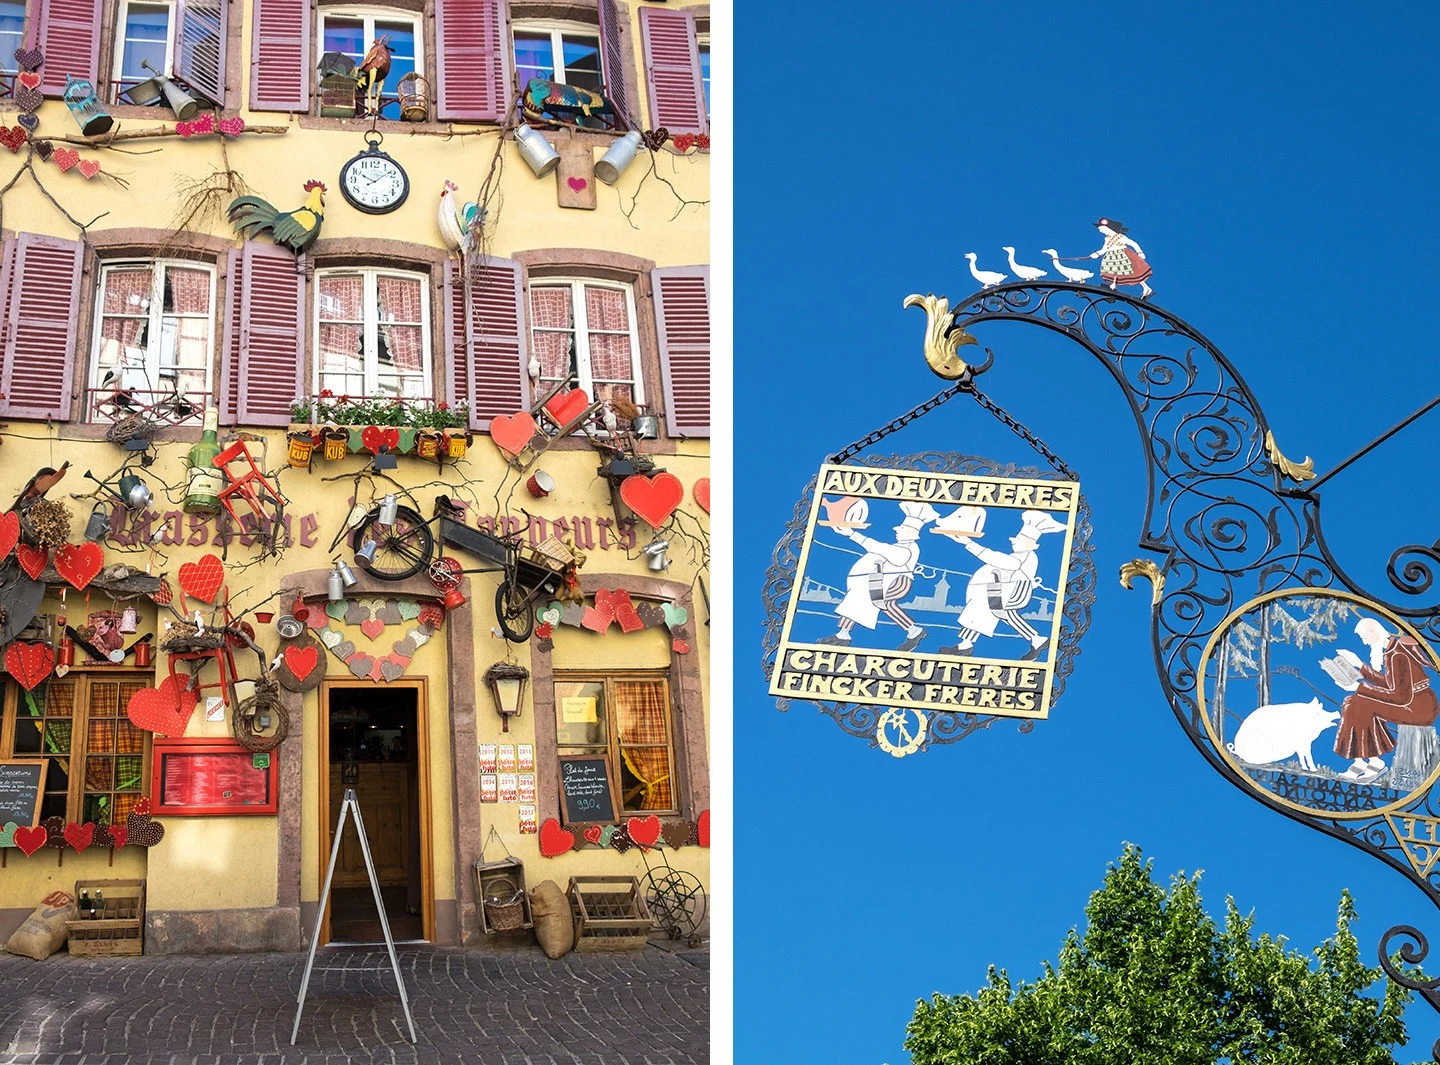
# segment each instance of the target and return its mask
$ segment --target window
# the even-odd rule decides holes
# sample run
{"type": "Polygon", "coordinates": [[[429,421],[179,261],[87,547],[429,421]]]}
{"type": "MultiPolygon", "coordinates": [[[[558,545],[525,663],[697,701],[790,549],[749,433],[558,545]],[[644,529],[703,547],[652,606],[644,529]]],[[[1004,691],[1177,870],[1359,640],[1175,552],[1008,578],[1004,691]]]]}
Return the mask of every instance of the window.
{"type": "Polygon", "coordinates": [[[172,67],[172,3],[149,0],[122,0],[118,8],[115,50],[111,90],[113,99],[137,84],[157,75],[169,75],[172,67]]]}
{"type": "Polygon", "coordinates": [[[706,116],[708,120],[710,114],[710,42],[708,33],[697,35],[697,45],[706,116]]]}
{"type": "Polygon", "coordinates": [[[25,4],[16,0],[0,0],[0,74],[12,75],[19,70],[14,54],[16,49],[22,47],[24,26],[25,4]]]}
{"type": "Polygon", "coordinates": [[[618,673],[610,675],[557,674],[554,682],[558,754],[605,754],[619,789],[621,812],[677,813],[669,687],[663,673],[618,673]]]}
{"type": "Polygon", "coordinates": [[[379,117],[399,120],[400,114],[398,87],[401,78],[414,71],[423,74],[422,51],[418,45],[420,16],[394,10],[353,8],[334,8],[321,11],[320,53],[338,52],[350,57],[359,67],[372,43],[384,35],[389,35],[387,47],[391,55],[391,69],[385,80],[385,92],[380,96],[379,117]]]}
{"type": "Polygon", "coordinates": [[[516,74],[521,91],[531,79],[542,79],[602,92],[603,84],[599,35],[595,28],[581,24],[545,20],[516,23],[513,29],[516,74]]]}
{"type": "Polygon", "coordinates": [[[431,399],[433,384],[427,292],[428,278],[422,275],[381,270],[348,268],[317,271],[317,317],[315,391],[328,390],[338,395],[417,399],[431,399]]]}
{"type": "Polygon", "coordinates": [[[541,364],[540,395],[549,391],[557,382],[571,378],[593,398],[612,399],[619,394],[638,406],[645,404],[640,368],[633,293],[628,285],[594,280],[554,281],[546,280],[532,281],[531,292],[532,352],[541,364]]]}
{"type": "Polygon", "coordinates": [[[213,316],[215,277],[213,268],[204,264],[160,260],[108,264],[102,267],[91,372],[92,388],[86,410],[94,417],[107,421],[142,406],[157,408],[172,424],[199,418],[212,393],[213,316]]]}
{"type": "Polygon", "coordinates": [[[132,725],[125,715],[129,698],[152,681],[150,674],[94,675],[73,671],[62,679],[52,678],[28,693],[12,682],[1,682],[0,757],[48,760],[40,819],[58,815],[71,823],[121,824],[145,792],[151,734],[132,725]]]}

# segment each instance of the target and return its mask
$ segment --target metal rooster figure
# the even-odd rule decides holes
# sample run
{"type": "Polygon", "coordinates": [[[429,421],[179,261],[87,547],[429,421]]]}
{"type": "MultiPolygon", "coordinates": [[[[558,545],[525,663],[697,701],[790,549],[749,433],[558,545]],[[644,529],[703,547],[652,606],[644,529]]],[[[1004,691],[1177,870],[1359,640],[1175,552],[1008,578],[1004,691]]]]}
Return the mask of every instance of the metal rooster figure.
{"type": "MultiPolygon", "coordinates": [[[[1199,752],[1228,781],[1277,812],[1353,844],[1399,870],[1440,906],[1440,746],[1436,732],[1440,631],[1440,545],[1402,545],[1389,559],[1390,599],[1367,592],[1334,560],[1322,533],[1318,486],[1392,434],[1387,434],[1318,479],[1309,459],[1296,463],[1280,452],[1257,399],[1226,357],[1191,325],[1147,301],[1085,284],[1029,282],[991,286],[951,310],[942,298],[914,299],[928,313],[927,362],[952,381],[983,371],[958,359],[975,326],[998,320],[1032,323],[1073,340],[1101,361],[1120,385],[1145,445],[1149,485],[1140,548],[1153,556],[1121,567],[1124,585],[1143,574],[1152,586],[1152,643],[1159,677],[1174,712],[1199,752]]],[[[1394,953],[1413,965],[1424,959],[1429,945],[1419,930],[1402,924],[1382,936],[1380,959],[1392,978],[1418,992],[1440,1011],[1440,980],[1421,980],[1391,965],[1394,953]]],[[[1440,404],[1439,398],[1390,432],[1440,404]]]]}
{"type": "Polygon", "coordinates": [[[321,181],[311,180],[303,186],[308,195],[304,204],[293,211],[279,212],[265,199],[255,196],[241,196],[232,201],[228,208],[228,218],[235,230],[250,239],[269,228],[276,244],[287,246],[298,254],[302,253],[318,239],[324,216],[323,195],[327,188],[321,181]]]}
{"type": "Polygon", "coordinates": [[[382,35],[372,42],[357,70],[359,86],[366,91],[366,115],[378,114],[380,97],[383,93],[384,83],[390,72],[392,64],[392,57],[388,47],[392,35],[387,33],[382,35]]]}

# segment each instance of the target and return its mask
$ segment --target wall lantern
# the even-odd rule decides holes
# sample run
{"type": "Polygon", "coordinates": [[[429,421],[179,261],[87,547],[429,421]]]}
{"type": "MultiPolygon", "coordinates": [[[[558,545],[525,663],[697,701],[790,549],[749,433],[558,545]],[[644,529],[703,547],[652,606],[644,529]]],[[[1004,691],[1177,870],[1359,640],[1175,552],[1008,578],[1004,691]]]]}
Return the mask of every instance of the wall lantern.
{"type": "Polygon", "coordinates": [[[554,171],[560,162],[560,155],[542,134],[522,123],[516,128],[515,137],[522,157],[537,177],[543,177],[554,171]]]}
{"type": "Polygon", "coordinates": [[[529,671],[521,666],[510,663],[496,663],[485,672],[484,678],[491,690],[497,712],[502,718],[502,731],[508,733],[509,718],[520,715],[525,686],[530,676],[529,671]]]}
{"type": "Polygon", "coordinates": [[[594,173],[602,181],[610,185],[616,184],[621,176],[633,161],[640,147],[642,140],[640,132],[632,130],[611,145],[599,161],[595,164],[594,173]]]}

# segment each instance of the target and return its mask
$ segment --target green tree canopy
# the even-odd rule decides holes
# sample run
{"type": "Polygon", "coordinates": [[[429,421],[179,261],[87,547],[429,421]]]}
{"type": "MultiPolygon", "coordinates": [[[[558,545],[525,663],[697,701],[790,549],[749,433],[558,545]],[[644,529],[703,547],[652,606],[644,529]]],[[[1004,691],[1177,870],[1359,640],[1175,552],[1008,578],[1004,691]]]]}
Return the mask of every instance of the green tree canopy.
{"type": "Polygon", "coordinates": [[[1363,965],[1351,926],[1356,912],[1348,890],[1340,898],[1336,933],[1307,956],[1286,948],[1284,937],[1252,936],[1253,916],[1243,915],[1229,898],[1223,929],[1202,910],[1198,876],[1175,875],[1168,892],[1155,882],[1139,848],[1128,844],[1118,861],[1108,868],[1103,887],[1090,897],[1083,936],[1072,929],[1062,947],[1057,967],[1047,962],[1038,981],[1015,985],[1005,971],[990,967],[987,984],[974,995],[939,995],[918,1002],[904,1043],[915,1065],[1215,1065],[1220,1062],[1276,1065],[1396,1065],[1389,1048],[1406,1040],[1402,1013],[1411,993],[1389,982],[1379,998],[1365,995],[1383,971],[1363,965]]]}

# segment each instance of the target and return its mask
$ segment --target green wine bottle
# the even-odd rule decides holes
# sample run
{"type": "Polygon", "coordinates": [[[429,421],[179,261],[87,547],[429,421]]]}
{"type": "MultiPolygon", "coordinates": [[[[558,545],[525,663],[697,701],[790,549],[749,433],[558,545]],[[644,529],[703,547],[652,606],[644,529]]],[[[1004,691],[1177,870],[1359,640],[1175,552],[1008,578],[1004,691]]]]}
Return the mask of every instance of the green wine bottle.
{"type": "Polygon", "coordinates": [[[222,506],[218,495],[225,485],[221,471],[214,464],[214,460],[221,450],[218,440],[218,408],[211,406],[205,409],[201,440],[190,449],[187,459],[188,470],[187,493],[183,506],[184,512],[208,514],[218,512],[222,506]]]}

